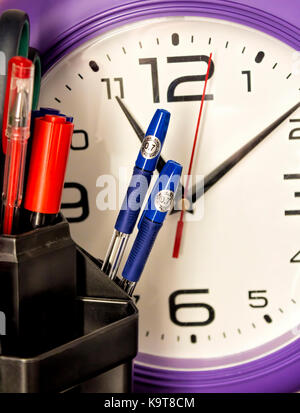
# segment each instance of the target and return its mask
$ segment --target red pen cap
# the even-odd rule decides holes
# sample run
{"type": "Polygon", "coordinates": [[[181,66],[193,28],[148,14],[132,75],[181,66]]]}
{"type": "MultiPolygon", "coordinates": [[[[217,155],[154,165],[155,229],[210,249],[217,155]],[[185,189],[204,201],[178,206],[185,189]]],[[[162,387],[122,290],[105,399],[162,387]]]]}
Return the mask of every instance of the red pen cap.
{"type": "MultiPolygon", "coordinates": [[[[19,56],[15,56],[10,59],[8,63],[7,76],[5,96],[5,100],[3,113],[2,128],[2,148],[4,155],[6,152],[7,140],[8,115],[10,107],[9,106],[13,103],[9,101],[13,99],[12,95],[16,87],[16,83],[17,79],[28,81],[28,94],[30,97],[28,104],[31,110],[33,84],[34,66],[32,62],[28,59],[24,57],[19,56]]],[[[28,124],[28,128],[30,123],[30,117],[29,115],[28,124]]]]}
{"type": "Polygon", "coordinates": [[[35,120],[34,132],[27,185],[25,195],[24,207],[31,211],[48,214],[55,214],[59,212],[66,169],[73,131],[74,127],[73,123],[67,122],[65,117],[56,115],[46,115],[35,120]]]}

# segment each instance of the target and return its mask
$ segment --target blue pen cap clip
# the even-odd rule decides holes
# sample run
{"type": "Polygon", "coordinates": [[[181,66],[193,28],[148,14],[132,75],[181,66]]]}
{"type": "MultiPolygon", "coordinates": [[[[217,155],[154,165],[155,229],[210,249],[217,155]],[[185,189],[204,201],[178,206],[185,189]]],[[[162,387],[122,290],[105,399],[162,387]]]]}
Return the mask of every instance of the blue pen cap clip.
{"type": "Polygon", "coordinates": [[[46,108],[42,107],[38,110],[35,110],[31,112],[31,119],[36,119],[34,118],[42,117],[47,114],[54,115],[59,115],[60,111],[52,108],[46,108]]]}
{"type": "Polygon", "coordinates": [[[170,119],[170,114],[168,111],[161,109],[157,109],[154,115],[146,132],[145,137],[142,143],[140,151],[136,161],[135,166],[143,170],[146,170],[151,172],[155,170],[157,163],[159,157],[164,143],[170,119]]]}
{"type": "Polygon", "coordinates": [[[59,116],[65,117],[67,122],[72,123],[73,123],[74,118],[71,116],[70,116],[63,114],[60,113],[59,116]]]}
{"type": "Polygon", "coordinates": [[[46,107],[40,107],[39,111],[42,117],[43,116],[49,114],[54,115],[58,115],[60,112],[60,110],[54,108],[46,107]]]}
{"type": "Polygon", "coordinates": [[[65,115],[59,112],[61,111],[53,108],[41,107],[40,108],[39,110],[32,111],[31,116],[32,119],[39,118],[37,117],[42,117],[46,115],[55,115],[65,117],[67,122],[73,123],[73,117],[65,115]]]}
{"type": "Polygon", "coordinates": [[[165,165],[156,181],[154,186],[148,199],[146,207],[143,213],[139,222],[138,227],[140,227],[141,221],[145,218],[157,223],[163,223],[164,219],[171,208],[172,207],[176,192],[179,184],[182,171],[182,166],[178,163],[174,161],[169,160],[165,165]]]}

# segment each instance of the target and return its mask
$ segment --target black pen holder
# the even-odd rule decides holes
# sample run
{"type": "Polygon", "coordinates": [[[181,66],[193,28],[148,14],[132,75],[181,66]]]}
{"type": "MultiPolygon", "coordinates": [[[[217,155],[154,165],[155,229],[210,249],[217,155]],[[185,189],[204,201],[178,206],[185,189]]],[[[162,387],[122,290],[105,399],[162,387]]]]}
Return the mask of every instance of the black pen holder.
{"type": "Polygon", "coordinates": [[[55,225],[41,228],[18,235],[10,236],[0,236],[0,310],[5,316],[5,335],[0,336],[1,348],[1,353],[7,355],[17,355],[23,357],[30,357],[42,351],[46,351],[62,343],[72,339],[76,334],[76,329],[74,323],[76,319],[76,246],[70,237],[69,224],[62,219],[55,225]]]}
{"type": "Polygon", "coordinates": [[[44,392],[131,391],[131,362],[137,352],[137,330],[138,316],[136,308],[128,296],[100,270],[99,262],[75,244],[71,238],[67,221],[62,218],[55,225],[37,229],[17,236],[0,236],[0,342],[1,346],[0,365],[0,392],[44,392]],[[113,380],[119,381],[118,386],[113,380]]]}

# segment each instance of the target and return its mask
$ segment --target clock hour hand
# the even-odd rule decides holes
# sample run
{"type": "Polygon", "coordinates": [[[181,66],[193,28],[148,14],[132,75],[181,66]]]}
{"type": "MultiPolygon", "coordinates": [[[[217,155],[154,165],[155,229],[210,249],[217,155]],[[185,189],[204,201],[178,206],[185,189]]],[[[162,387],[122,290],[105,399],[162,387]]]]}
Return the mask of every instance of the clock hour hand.
{"type": "Polygon", "coordinates": [[[133,116],[123,102],[118,96],[115,96],[116,99],[123,112],[131,125],[140,141],[142,142],[145,136],[145,134],[141,127],[139,125],[135,118],[133,116]]]}
{"type": "MultiPolygon", "coordinates": [[[[199,198],[213,186],[228,172],[237,164],[260,143],[273,131],[282,123],[294,112],[300,107],[300,102],[296,104],[267,127],[255,137],[247,143],[241,148],[228,158],[210,173],[204,177],[204,187],[200,183],[194,185],[192,189],[192,195],[188,197],[190,204],[194,204],[199,198]]],[[[180,211],[173,208],[171,214],[175,213],[180,211]]]]}
{"type": "MultiPolygon", "coordinates": [[[[122,100],[117,96],[115,97],[119,105],[129,122],[132,127],[138,138],[141,142],[143,141],[145,134],[144,132],[136,120],[130,112],[122,100]]],[[[166,163],[163,158],[164,157],[160,156],[156,167],[157,171],[160,173],[166,163]]],[[[177,192],[176,201],[174,202],[178,202],[181,198],[181,197],[184,193],[184,187],[180,184],[179,184],[177,192]]],[[[186,209],[187,212],[193,213],[193,211],[191,207],[190,209],[186,209]]]]}

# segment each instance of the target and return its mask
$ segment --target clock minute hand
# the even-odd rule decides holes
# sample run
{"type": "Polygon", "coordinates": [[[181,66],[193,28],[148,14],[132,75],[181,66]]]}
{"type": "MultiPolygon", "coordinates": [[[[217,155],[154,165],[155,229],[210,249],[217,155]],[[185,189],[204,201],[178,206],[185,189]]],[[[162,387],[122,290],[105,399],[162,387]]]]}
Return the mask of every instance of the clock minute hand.
{"type": "MultiPolygon", "coordinates": [[[[285,120],[295,111],[300,107],[300,101],[291,108],[247,143],[241,148],[223,162],[216,168],[204,177],[204,187],[202,187],[202,184],[197,183],[193,186],[192,191],[192,195],[187,198],[194,204],[199,198],[213,186],[228,172],[237,164],[260,143],[285,120]]],[[[174,208],[171,212],[172,214],[181,211],[179,210],[174,210],[174,208]]]]}
{"type": "MultiPolygon", "coordinates": [[[[129,122],[137,136],[140,141],[142,142],[144,138],[145,134],[144,132],[134,117],[121,99],[117,96],[115,97],[119,105],[129,122]]],[[[162,156],[160,156],[158,160],[156,168],[159,173],[161,172],[166,163],[162,156]]],[[[182,199],[180,198],[180,194],[184,194],[184,188],[180,183],[178,187],[176,198],[176,200],[182,199]]],[[[186,209],[186,213],[187,212],[193,213],[193,210],[191,206],[190,208],[186,209]]]]}

